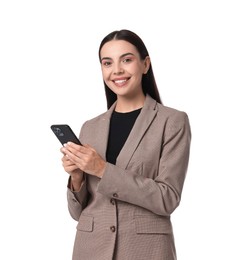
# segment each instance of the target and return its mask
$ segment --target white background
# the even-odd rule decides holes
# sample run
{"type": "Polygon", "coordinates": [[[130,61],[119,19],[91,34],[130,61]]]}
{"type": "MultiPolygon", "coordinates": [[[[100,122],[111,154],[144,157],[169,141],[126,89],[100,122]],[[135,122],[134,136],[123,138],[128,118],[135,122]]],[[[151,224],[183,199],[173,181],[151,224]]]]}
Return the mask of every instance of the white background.
{"type": "Polygon", "coordinates": [[[60,144],[51,131],[49,126],[54,123],[68,123],[78,135],[82,122],[107,110],[98,56],[98,49],[101,39],[112,31],[125,28],[136,32],[144,41],[150,54],[157,82],[164,104],[188,112],[192,130],[192,142],[190,163],[181,203],[173,215],[174,232],[179,260],[252,260],[251,242],[252,224],[251,201],[252,197],[251,180],[252,169],[251,165],[252,129],[251,123],[252,51],[252,10],[249,1],[216,0],[208,1],[131,1],[66,1],[62,0],[24,1],[1,0],[0,5],[0,135],[1,139],[0,236],[1,242],[0,259],[53,260],[70,260],[74,238],[76,222],[68,214],[66,200],[66,189],[67,175],[63,170],[61,164],[60,144]]]}

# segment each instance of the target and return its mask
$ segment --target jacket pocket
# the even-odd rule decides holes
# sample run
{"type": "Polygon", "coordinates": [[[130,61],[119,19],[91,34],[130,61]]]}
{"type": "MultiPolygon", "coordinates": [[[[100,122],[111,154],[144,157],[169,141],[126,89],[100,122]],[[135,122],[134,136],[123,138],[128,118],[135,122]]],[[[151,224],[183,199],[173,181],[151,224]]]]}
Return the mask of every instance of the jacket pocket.
{"type": "Polygon", "coordinates": [[[135,215],[135,225],[136,233],[139,234],[149,233],[156,234],[171,234],[172,232],[172,226],[170,220],[167,218],[166,217],[154,216],[137,215],[136,217],[135,215]]]}
{"type": "Polygon", "coordinates": [[[87,232],[91,232],[93,231],[93,227],[94,219],[92,216],[85,215],[81,215],[79,221],[77,225],[77,230],[87,232]]]}

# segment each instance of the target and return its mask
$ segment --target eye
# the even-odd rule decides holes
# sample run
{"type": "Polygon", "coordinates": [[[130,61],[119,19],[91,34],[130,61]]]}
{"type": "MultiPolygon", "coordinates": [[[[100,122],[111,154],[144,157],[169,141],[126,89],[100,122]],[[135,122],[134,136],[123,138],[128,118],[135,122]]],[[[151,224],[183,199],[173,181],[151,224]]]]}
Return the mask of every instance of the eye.
{"type": "Polygon", "coordinates": [[[104,67],[107,67],[111,65],[111,62],[109,61],[103,61],[102,64],[104,67]]]}
{"type": "Polygon", "coordinates": [[[123,63],[129,63],[133,60],[132,59],[128,57],[124,59],[123,58],[123,63]]]}

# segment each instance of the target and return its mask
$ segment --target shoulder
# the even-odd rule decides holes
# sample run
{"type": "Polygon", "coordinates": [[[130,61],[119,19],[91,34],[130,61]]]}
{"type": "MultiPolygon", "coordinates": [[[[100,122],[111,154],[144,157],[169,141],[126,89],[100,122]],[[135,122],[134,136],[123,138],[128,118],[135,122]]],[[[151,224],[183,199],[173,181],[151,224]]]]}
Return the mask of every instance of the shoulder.
{"type": "Polygon", "coordinates": [[[181,128],[186,125],[189,125],[189,121],[187,113],[184,111],[161,104],[148,95],[147,94],[146,101],[144,107],[145,110],[152,111],[156,111],[156,118],[161,124],[165,124],[167,126],[165,127],[170,127],[181,128]]]}
{"type": "Polygon", "coordinates": [[[94,117],[86,120],[82,125],[81,129],[82,131],[87,128],[90,128],[95,127],[100,124],[100,123],[105,121],[107,117],[107,111],[94,117]]]}
{"type": "Polygon", "coordinates": [[[181,110],[180,110],[167,106],[157,103],[157,105],[158,113],[157,111],[158,116],[162,117],[163,118],[170,121],[170,123],[177,124],[182,124],[186,121],[188,121],[188,116],[186,112],[181,110]]]}
{"type": "Polygon", "coordinates": [[[190,126],[188,116],[186,112],[181,110],[164,105],[159,103],[151,97],[147,95],[147,96],[144,108],[147,113],[145,111],[145,115],[151,112],[151,111],[155,111],[155,118],[154,120],[158,126],[159,127],[165,129],[165,131],[172,132],[177,132],[181,130],[182,129],[186,129],[190,132],[190,126]]]}
{"type": "Polygon", "coordinates": [[[97,123],[109,121],[114,110],[115,104],[115,102],[109,109],[102,113],[88,120],[83,124],[86,125],[93,125],[91,124],[97,125],[97,123]]]}
{"type": "Polygon", "coordinates": [[[185,137],[186,136],[190,141],[191,137],[191,128],[188,116],[186,112],[177,109],[162,105],[158,103],[157,106],[157,111],[158,109],[157,116],[157,120],[159,120],[163,122],[164,126],[164,132],[166,133],[166,137],[169,139],[171,136],[175,136],[179,133],[185,137]]]}
{"type": "Polygon", "coordinates": [[[105,129],[107,124],[106,121],[107,123],[106,117],[107,119],[107,112],[105,112],[97,116],[87,120],[82,124],[80,131],[80,137],[81,141],[82,139],[86,141],[84,142],[90,142],[89,138],[91,138],[95,135],[99,135],[99,131],[100,133],[101,129],[105,129]]]}
{"type": "Polygon", "coordinates": [[[106,118],[107,118],[108,111],[105,112],[100,114],[94,117],[87,120],[86,122],[89,124],[94,124],[100,121],[105,119],[106,118]]]}

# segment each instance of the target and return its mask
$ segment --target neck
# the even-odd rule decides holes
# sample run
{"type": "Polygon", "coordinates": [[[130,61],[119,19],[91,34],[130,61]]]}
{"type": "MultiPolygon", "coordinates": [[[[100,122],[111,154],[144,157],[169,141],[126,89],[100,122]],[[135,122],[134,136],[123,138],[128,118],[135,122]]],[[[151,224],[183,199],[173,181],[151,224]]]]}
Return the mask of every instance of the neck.
{"type": "Polygon", "coordinates": [[[115,109],[116,112],[123,112],[123,113],[132,111],[138,109],[142,108],[144,104],[145,100],[145,95],[143,94],[137,97],[130,97],[130,98],[119,96],[117,97],[117,101],[115,109]]]}

